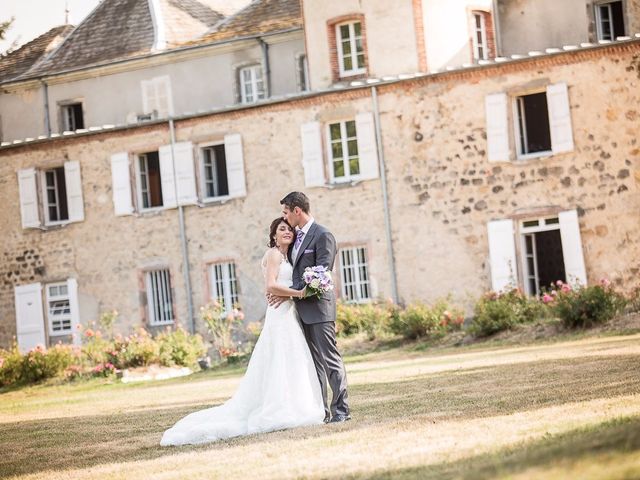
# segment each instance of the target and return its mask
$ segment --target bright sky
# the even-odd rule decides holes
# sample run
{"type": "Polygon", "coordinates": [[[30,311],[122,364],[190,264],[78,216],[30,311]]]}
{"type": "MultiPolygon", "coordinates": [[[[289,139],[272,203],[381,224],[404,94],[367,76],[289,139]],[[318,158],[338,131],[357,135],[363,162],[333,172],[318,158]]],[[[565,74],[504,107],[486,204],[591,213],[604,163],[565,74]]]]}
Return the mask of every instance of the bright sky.
{"type": "Polygon", "coordinates": [[[70,24],[77,25],[96,7],[101,0],[0,0],[0,22],[4,22],[12,17],[16,18],[4,41],[0,41],[0,52],[6,50],[17,39],[19,47],[54,27],[65,23],[65,5],[68,4],[70,12],[70,24]]]}

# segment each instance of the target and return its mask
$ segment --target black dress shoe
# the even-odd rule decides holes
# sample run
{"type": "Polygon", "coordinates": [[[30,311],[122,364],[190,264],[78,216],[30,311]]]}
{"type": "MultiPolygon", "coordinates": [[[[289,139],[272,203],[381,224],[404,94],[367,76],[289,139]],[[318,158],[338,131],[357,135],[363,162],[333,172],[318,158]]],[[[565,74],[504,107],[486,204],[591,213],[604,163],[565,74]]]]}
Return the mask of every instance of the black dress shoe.
{"type": "Polygon", "coordinates": [[[351,420],[351,416],[347,414],[348,415],[343,415],[339,414],[341,415],[336,415],[331,418],[330,423],[336,423],[345,422],[351,420]]]}
{"type": "Polygon", "coordinates": [[[328,424],[326,423],[330,423],[330,418],[331,417],[327,416],[323,419],[323,423],[328,424]]]}

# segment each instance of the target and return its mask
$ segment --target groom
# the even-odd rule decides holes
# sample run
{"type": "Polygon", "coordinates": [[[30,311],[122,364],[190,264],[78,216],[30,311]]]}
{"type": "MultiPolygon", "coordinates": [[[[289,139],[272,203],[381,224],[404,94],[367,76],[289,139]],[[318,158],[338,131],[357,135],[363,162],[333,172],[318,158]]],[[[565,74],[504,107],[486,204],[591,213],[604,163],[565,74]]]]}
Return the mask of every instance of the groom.
{"type": "MultiPolygon", "coordinates": [[[[349,412],[346,373],[341,356],[337,348],[335,334],[336,302],[334,292],[330,291],[319,299],[315,297],[300,299],[296,299],[297,310],[299,314],[306,339],[309,346],[321,386],[325,411],[325,422],[343,422],[351,419],[349,412]],[[327,378],[333,394],[330,410],[327,404],[327,378]]],[[[283,216],[296,231],[296,239],[288,253],[290,262],[293,266],[293,288],[299,290],[304,287],[303,274],[305,268],[321,265],[332,271],[336,254],[336,240],[328,229],[316,223],[310,213],[309,200],[303,192],[291,192],[279,202],[283,207],[283,216]]]]}

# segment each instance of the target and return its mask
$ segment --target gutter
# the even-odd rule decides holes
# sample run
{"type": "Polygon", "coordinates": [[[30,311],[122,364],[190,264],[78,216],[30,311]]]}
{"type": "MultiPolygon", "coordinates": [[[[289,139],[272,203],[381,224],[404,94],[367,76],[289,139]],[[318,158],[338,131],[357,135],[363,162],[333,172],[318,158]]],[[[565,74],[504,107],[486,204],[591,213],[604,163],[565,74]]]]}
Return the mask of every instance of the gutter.
{"type": "Polygon", "coordinates": [[[265,90],[266,96],[268,99],[271,95],[271,72],[269,56],[269,46],[260,36],[255,40],[257,40],[261,47],[262,52],[263,62],[265,72],[264,76],[265,80],[265,90]]]}
{"type": "Polygon", "coordinates": [[[43,87],[44,107],[44,114],[45,112],[44,123],[45,131],[47,136],[51,136],[52,131],[51,130],[50,118],[49,107],[49,98],[48,85],[45,80],[40,80],[43,87]]]}
{"type": "Polygon", "coordinates": [[[195,322],[192,292],[190,277],[190,266],[189,262],[184,213],[184,208],[181,204],[178,196],[176,163],[175,158],[175,129],[174,120],[170,117],[169,122],[171,153],[171,158],[174,175],[173,178],[174,193],[178,210],[179,218],[179,227],[183,268],[182,268],[184,279],[187,303],[188,311],[188,322],[190,333],[193,334],[196,332],[195,327],[195,322]]]}
{"type": "Polygon", "coordinates": [[[376,137],[377,150],[379,163],[380,178],[382,191],[385,226],[385,231],[387,243],[387,253],[389,260],[389,264],[392,292],[392,299],[395,304],[399,304],[399,298],[397,280],[396,264],[394,254],[388,193],[384,152],[381,134],[381,126],[377,90],[376,86],[372,86],[371,89],[376,137]]]}

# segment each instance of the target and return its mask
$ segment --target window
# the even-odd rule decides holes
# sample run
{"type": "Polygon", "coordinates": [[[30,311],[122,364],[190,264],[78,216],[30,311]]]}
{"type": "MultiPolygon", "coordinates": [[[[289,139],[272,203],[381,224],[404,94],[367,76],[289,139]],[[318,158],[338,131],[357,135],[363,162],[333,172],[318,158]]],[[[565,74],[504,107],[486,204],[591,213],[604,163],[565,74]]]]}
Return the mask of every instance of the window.
{"type": "Polygon", "coordinates": [[[617,37],[625,35],[625,30],[623,8],[622,1],[613,1],[615,2],[604,3],[596,5],[596,21],[598,40],[615,40],[617,37]]]}
{"type": "Polygon", "coordinates": [[[162,184],[161,179],[159,155],[157,151],[140,154],[138,157],[138,176],[139,198],[142,209],[148,209],[163,206],[162,184]]]}
{"type": "Polygon", "coordinates": [[[348,181],[360,174],[360,166],[356,128],[356,124],[355,120],[350,120],[329,124],[328,128],[329,132],[329,140],[331,160],[331,170],[333,181],[348,181]]]}
{"type": "Polygon", "coordinates": [[[69,219],[67,199],[65,172],[63,167],[53,168],[42,172],[44,194],[43,199],[45,215],[45,224],[53,224],[66,221],[69,219]]]}
{"type": "Polygon", "coordinates": [[[559,220],[557,217],[523,221],[520,229],[522,236],[522,250],[524,269],[525,291],[531,295],[539,295],[545,287],[550,289],[550,285],[559,280],[566,282],[566,278],[559,220]]]}
{"type": "Polygon", "coordinates": [[[542,152],[550,152],[552,149],[547,96],[545,92],[515,97],[516,137],[519,157],[542,152]]]}
{"type": "Polygon", "coordinates": [[[351,22],[336,25],[336,32],[338,60],[340,76],[350,76],[365,73],[365,58],[362,31],[362,22],[351,22]]]}
{"type": "Polygon", "coordinates": [[[241,103],[252,103],[265,98],[265,92],[262,71],[262,67],[259,64],[239,69],[240,93],[241,103]]]}
{"type": "Polygon", "coordinates": [[[172,292],[169,270],[164,269],[146,272],[147,313],[150,325],[157,325],[171,323],[174,321],[173,309],[172,292]]]}
{"type": "Polygon", "coordinates": [[[486,60],[489,58],[489,54],[487,40],[487,28],[484,14],[480,12],[473,12],[473,46],[474,58],[476,61],[481,60],[486,60]]]}
{"type": "Polygon", "coordinates": [[[235,264],[228,262],[224,263],[211,264],[209,267],[209,282],[212,300],[216,300],[224,307],[227,312],[231,310],[234,305],[238,303],[238,287],[235,264]]]}
{"type": "Polygon", "coordinates": [[[368,265],[366,251],[365,247],[355,247],[351,248],[340,249],[341,282],[342,292],[342,297],[348,302],[354,302],[356,303],[365,302],[371,299],[371,294],[368,270],[368,265]]]}
{"type": "Polygon", "coordinates": [[[229,189],[227,171],[227,164],[224,144],[218,145],[206,146],[201,149],[202,159],[202,167],[203,189],[205,199],[210,199],[227,196],[229,195],[229,189]]]}
{"type": "Polygon", "coordinates": [[[73,131],[84,128],[83,112],[82,103],[73,103],[61,106],[62,120],[62,126],[65,131],[73,131]]]}
{"type": "Polygon", "coordinates": [[[72,332],[72,320],[70,299],[67,282],[52,284],[46,286],[46,308],[49,327],[49,335],[53,336],[58,335],[64,335],[72,332]]]}
{"type": "Polygon", "coordinates": [[[308,62],[306,54],[302,54],[297,57],[297,71],[299,90],[302,91],[309,91],[309,79],[308,62]]]}

